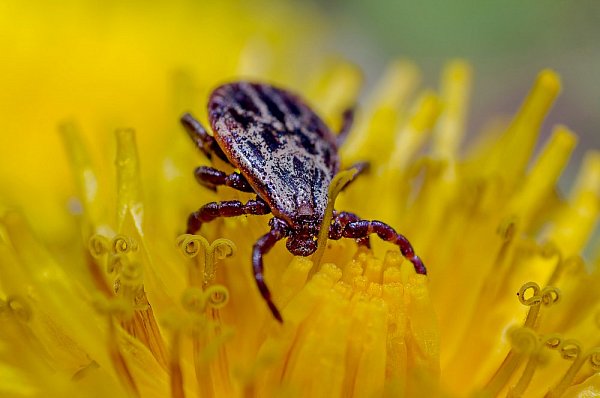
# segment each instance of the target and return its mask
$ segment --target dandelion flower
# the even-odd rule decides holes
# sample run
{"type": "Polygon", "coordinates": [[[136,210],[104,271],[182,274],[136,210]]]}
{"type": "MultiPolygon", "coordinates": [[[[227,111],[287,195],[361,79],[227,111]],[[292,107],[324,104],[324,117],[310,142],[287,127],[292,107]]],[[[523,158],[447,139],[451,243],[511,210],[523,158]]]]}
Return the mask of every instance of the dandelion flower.
{"type": "MultiPolygon", "coordinates": [[[[384,220],[406,235],[428,266],[429,276],[418,275],[394,248],[373,238],[373,249],[358,248],[352,240],[328,241],[320,259],[294,257],[280,244],[266,256],[266,279],[285,320],[282,325],[273,319],[255,287],[250,265],[251,245],[266,231],[268,215],[222,219],[204,225],[200,235],[181,235],[188,214],[208,201],[231,199],[246,200],[252,196],[223,188],[214,192],[193,186],[191,170],[202,161],[180,130],[150,137],[157,142],[152,158],[137,148],[143,128],[116,130],[115,180],[106,176],[109,165],[97,162],[98,150],[89,148],[81,128],[70,122],[59,127],[78,195],[69,202],[70,221],[63,223],[64,238],[50,236],[30,225],[38,213],[3,206],[0,222],[0,390],[3,396],[221,397],[226,396],[512,396],[590,396],[600,391],[599,294],[598,260],[585,261],[581,254],[589,243],[600,208],[600,155],[592,150],[586,155],[571,191],[563,198],[556,185],[575,145],[576,134],[558,125],[537,156],[533,155],[542,122],[560,88],[559,76],[548,70],[542,71],[510,123],[483,133],[479,144],[461,154],[470,85],[470,67],[463,61],[452,61],[444,70],[440,92],[417,92],[419,71],[410,61],[393,62],[360,110],[359,118],[341,154],[343,162],[370,160],[372,168],[337,198],[336,207],[354,211],[364,217],[384,220]]],[[[342,110],[355,101],[361,73],[352,64],[332,63],[300,91],[332,128],[340,124],[342,110]]],[[[173,79],[175,98],[188,96],[192,79],[184,73],[173,79]]],[[[248,62],[240,74],[259,75],[257,63],[248,62]]],[[[289,79],[289,86],[302,87],[297,80],[289,79]]]]}

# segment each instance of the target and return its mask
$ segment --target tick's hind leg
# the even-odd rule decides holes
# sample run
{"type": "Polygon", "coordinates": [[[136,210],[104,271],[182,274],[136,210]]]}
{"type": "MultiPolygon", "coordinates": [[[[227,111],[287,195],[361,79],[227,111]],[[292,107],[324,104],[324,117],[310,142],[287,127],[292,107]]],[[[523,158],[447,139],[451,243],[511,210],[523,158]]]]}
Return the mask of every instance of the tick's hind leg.
{"type": "Polygon", "coordinates": [[[187,113],[182,116],[181,121],[189,136],[195,144],[204,154],[208,159],[212,159],[212,155],[214,154],[227,163],[231,164],[215,140],[213,136],[209,135],[206,130],[199,121],[194,118],[191,114],[187,113]]]}
{"type": "MultiPolygon", "coordinates": [[[[358,220],[348,222],[343,229],[341,233],[342,237],[358,239],[366,237],[371,234],[376,233],[382,239],[398,246],[403,256],[409,260],[413,264],[415,271],[419,274],[427,275],[427,271],[421,259],[415,254],[412,246],[408,240],[402,235],[398,233],[391,227],[383,222],[377,221],[358,220]]],[[[336,234],[332,239],[334,239],[340,234],[336,234]]]]}
{"type": "Polygon", "coordinates": [[[198,231],[203,223],[209,222],[220,217],[231,217],[249,214],[250,215],[262,215],[270,213],[271,211],[267,204],[263,201],[257,198],[257,200],[251,200],[244,204],[237,200],[217,202],[212,202],[203,206],[197,211],[190,214],[187,224],[187,233],[192,234],[198,231]]]}
{"type": "Polygon", "coordinates": [[[352,127],[354,119],[355,112],[355,108],[352,107],[345,110],[342,115],[342,124],[340,129],[336,137],[336,142],[338,149],[342,146],[346,139],[352,127]]]}
{"type": "Polygon", "coordinates": [[[228,175],[224,172],[214,168],[206,166],[197,167],[194,172],[196,179],[200,184],[213,190],[218,186],[224,185],[243,192],[254,192],[254,189],[250,185],[244,176],[239,173],[235,172],[228,175]]]}

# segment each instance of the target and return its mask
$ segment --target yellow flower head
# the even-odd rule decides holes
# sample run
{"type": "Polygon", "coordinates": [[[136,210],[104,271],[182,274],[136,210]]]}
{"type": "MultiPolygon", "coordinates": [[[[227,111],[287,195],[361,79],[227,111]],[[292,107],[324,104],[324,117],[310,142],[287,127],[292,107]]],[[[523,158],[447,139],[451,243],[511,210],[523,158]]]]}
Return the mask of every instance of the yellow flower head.
{"type": "MultiPolygon", "coordinates": [[[[354,175],[341,173],[330,188],[327,222],[334,208],[354,212],[367,219],[382,219],[407,237],[428,267],[428,276],[418,275],[394,246],[372,237],[372,249],[357,246],[353,240],[327,241],[323,235],[313,257],[293,257],[281,242],[265,256],[265,277],[285,322],[276,322],[257,290],[251,268],[251,247],[268,228],[269,215],[218,219],[204,225],[198,235],[183,234],[188,214],[210,201],[253,199],[252,195],[220,187],[214,192],[195,184],[191,170],[204,161],[176,122],[181,113],[192,110],[206,124],[204,104],[211,89],[223,81],[250,78],[276,82],[301,94],[334,131],[340,127],[342,111],[356,102],[362,76],[356,67],[340,61],[322,62],[310,47],[316,31],[304,27],[316,18],[311,9],[261,8],[260,13],[240,2],[197,6],[181,2],[181,10],[154,4],[142,10],[116,4],[106,9],[103,20],[73,2],[49,21],[44,8],[27,10],[8,4],[0,22],[20,42],[18,47],[0,43],[16,62],[0,66],[14,101],[2,100],[3,150],[0,211],[0,396],[192,397],[353,396],[590,396],[600,389],[600,312],[598,252],[582,258],[600,212],[600,153],[589,151],[568,196],[561,196],[556,184],[577,141],[574,133],[558,125],[537,155],[533,156],[543,120],[560,89],[559,77],[549,69],[541,72],[511,122],[490,127],[475,145],[461,152],[472,72],[465,61],[454,61],[445,66],[439,91],[418,91],[419,69],[409,61],[393,61],[359,109],[357,121],[341,152],[343,166],[367,160],[371,167],[342,192],[339,190],[354,175]],[[18,28],[24,16],[69,45],[54,46],[18,28]],[[291,59],[316,65],[309,74],[305,67],[289,68],[291,59]],[[41,84],[23,87],[32,69],[41,84]],[[55,157],[58,136],[67,150],[55,157]],[[165,37],[151,32],[162,20],[165,37]],[[47,69],[34,69],[34,60],[47,62],[47,69]],[[57,122],[72,113],[79,122],[57,122]],[[25,104],[31,104],[34,114],[24,117],[25,104]],[[13,143],[16,133],[32,138],[13,143]],[[113,27],[107,35],[96,25],[113,27]]],[[[230,171],[217,157],[211,166],[230,171]]]]}

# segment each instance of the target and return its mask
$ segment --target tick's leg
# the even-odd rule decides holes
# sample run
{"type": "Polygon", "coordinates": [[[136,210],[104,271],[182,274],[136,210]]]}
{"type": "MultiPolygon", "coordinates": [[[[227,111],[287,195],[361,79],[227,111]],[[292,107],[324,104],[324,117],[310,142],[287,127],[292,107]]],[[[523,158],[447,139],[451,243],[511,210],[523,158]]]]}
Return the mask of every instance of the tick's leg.
{"type": "Polygon", "coordinates": [[[420,274],[426,275],[427,271],[421,259],[415,254],[412,246],[408,240],[403,235],[399,234],[390,226],[380,221],[374,221],[361,220],[349,222],[342,231],[342,237],[352,238],[356,239],[368,236],[370,234],[375,233],[382,239],[397,245],[400,249],[402,255],[412,263],[417,273],[420,274]]]}
{"type": "Polygon", "coordinates": [[[201,166],[196,168],[194,172],[196,179],[200,184],[209,188],[215,190],[217,186],[224,185],[243,192],[254,192],[254,190],[243,175],[236,172],[229,174],[229,175],[224,172],[208,166],[201,166]]]}
{"type": "Polygon", "coordinates": [[[207,132],[200,122],[194,118],[191,114],[187,113],[182,116],[181,121],[189,136],[195,144],[204,154],[209,159],[211,159],[213,154],[217,155],[221,159],[229,164],[229,161],[213,137],[207,133],[207,132]]]}
{"type": "MultiPolygon", "coordinates": [[[[353,213],[347,212],[340,212],[338,213],[334,213],[334,217],[330,225],[329,232],[329,239],[336,240],[340,240],[343,236],[343,232],[347,225],[351,222],[361,221],[360,217],[353,213]]],[[[355,239],[358,245],[370,248],[370,240],[368,235],[363,237],[355,239]]]]}
{"type": "Polygon", "coordinates": [[[213,220],[220,217],[231,217],[249,214],[254,215],[262,215],[270,213],[271,211],[267,204],[261,200],[251,200],[244,204],[237,200],[217,202],[212,202],[203,206],[197,211],[191,214],[188,219],[187,226],[187,233],[192,234],[199,230],[202,224],[213,220]]]}
{"type": "Polygon", "coordinates": [[[256,283],[261,295],[266,302],[275,319],[282,323],[283,320],[279,311],[272,300],[270,291],[267,286],[264,279],[264,273],[263,256],[268,253],[275,243],[286,236],[286,225],[281,221],[274,218],[271,222],[271,231],[261,237],[255,244],[253,248],[252,258],[253,272],[256,283]]]}
{"type": "Polygon", "coordinates": [[[350,131],[354,120],[355,109],[356,108],[352,107],[345,110],[342,115],[342,124],[340,129],[336,137],[336,142],[338,149],[342,146],[350,131]]]}

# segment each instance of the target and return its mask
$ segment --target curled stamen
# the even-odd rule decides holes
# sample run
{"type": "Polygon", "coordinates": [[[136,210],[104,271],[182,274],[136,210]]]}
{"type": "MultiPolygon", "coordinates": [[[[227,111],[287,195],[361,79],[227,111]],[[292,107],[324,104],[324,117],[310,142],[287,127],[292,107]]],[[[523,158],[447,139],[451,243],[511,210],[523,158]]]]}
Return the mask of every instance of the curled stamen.
{"type": "Polygon", "coordinates": [[[204,292],[200,288],[194,287],[189,287],[183,292],[181,300],[182,305],[185,310],[195,313],[201,313],[204,311],[206,304],[206,296],[204,292]]]}
{"type": "Polygon", "coordinates": [[[100,257],[109,252],[110,243],[109,239],[102,235],[94,234],[90,239],[88,243],[88,248],[92,256],[96,258],[100,257]]]}
{"type": "Polygon", "coordinates": [[[595,372],[600,372],[600,347],[595,347],[586,354],[585,358],[589,360],[590,364],[595,372]]]}
{"type": "Polygon", "coordinates": [[[576,340],[572,339],[569,339],[564,341],[560,348],[560,354],[563,359],[572,360],[576,360],[581,354],[581,347],[580,343],[576,340]]]}
{"type": "Polygon", "coordinates": [[[581,355],[581,344],[576,340],[570,339],[572,340],[566,340],[560,350],[561,356],[565,359],[574,361],[568,369],[562,379],[548,393],[545,397],[561,397],[570,385],[571,386],[576,376],[585,362],[589,360],[594,371],[600,370],[600,348],[597,347],[588,351],[585,355],[581,355]]]}
{"type": "Polygon", "coordinates": [[[236,248],[235,244],[231,240],[220,238],[222,239],[216,239],[210,246],[213,256],[220,260],[233,256],[235,254],[236,248]]]}
{"type": "MultiPolygon", "coordinates": [[[[206,286],[212,283],[216,276],[216,260],[222,260],[235,254],[236,248],[235,244],[231,241],[227,239],[217,239],[210,244],[206,239],[201,236],[186,234],[177,237],[177,244],[181,251],[186,257],[191,258],[196,257],[203,248],[205,261],[203,276],[201,285],[206,286]]],[[[198,284],[198,280],[197,269],[192,269],[190,276],[190,284],[194,286],[198,284]]]]}
{"type": "Polygon", "coordinates": [[[562,346],[563,342],[561,336],[558,334],[551,334],[543,337],[542,341],[545,346],[546,347],[550,349],[558,349],[562,346]]]}
{"type": "Polygon", "coordinates": [[[560,292],[557,288],[550,286],[548,286],[541,290],[541,303],[547,306],[555,304],[559,302],[560,300],[560,292]]]}
{"type": "Polygon", "coordinates": [[[534,329],[536,328],[536,323],[538,319],[541,305],[549,306],[554,304],[560,300],[560,293],[558,289],[550,286],[540,289],[539,285],[534,282],[528,282],[522,286],[517,294],[521,303],[522,304],[530,307],[524,325],[526,327],[534,329]]]}
{"type": "Polygon", "coordinates": [[[540,289],[539,285],[534,282],[528,282],[521,287],[517,295],[521,304],[528,306],[532,306],[541,303],[540,289]],[[528,291],[530,291],[531,296],[528,296],[528,291]]]}
{"type": "Polygon", "coordinates": [[[229,297],[229,291],[225,286],[221,285],[212,285],[206,289],[205,294],[206,301],[211,308],[218,309],[222,308],[228,303],[229,297]]]}
{"type": "Polygon", "coordinates": [[[192,258],[198,255],[202,247],[206,250],[210,246],[204,237],[197,235],[183,234],[178,237],[176,241],[177,245],[182,253],[187,257],[192,258]]]}
{"type": "Polygon", "coordinates": [[[131,251],[137,251],[138,247],[137,242],[134,238],[123,235],[118,235],[113,238],[111,246],[113,253],[118,254],[122,254],[127,253],[131,251]]]}
{"type": "Polygon", "coordinates": [[[521,304],[528,306],[533,306],[541,303],[547,306],[557,303],[560,299],[560,291],[556,287],[548,286],[541,290],[540,289],[539,285],[534,282],[528,282],[522,286],[517,295],[521,304]]]}
{"type": "Polygon", "coordinates": [[[216,260],[221,260],[234,255],[236,248],[235,244],[231,241],[227,239],[217,239],[212,242],[205,253],[204,283],[204,286],[211,284],[214,280],[216,276],[216,260]]]}

